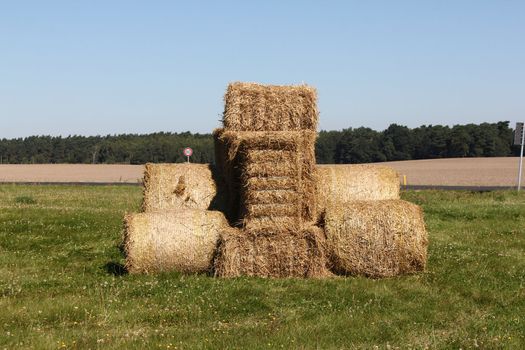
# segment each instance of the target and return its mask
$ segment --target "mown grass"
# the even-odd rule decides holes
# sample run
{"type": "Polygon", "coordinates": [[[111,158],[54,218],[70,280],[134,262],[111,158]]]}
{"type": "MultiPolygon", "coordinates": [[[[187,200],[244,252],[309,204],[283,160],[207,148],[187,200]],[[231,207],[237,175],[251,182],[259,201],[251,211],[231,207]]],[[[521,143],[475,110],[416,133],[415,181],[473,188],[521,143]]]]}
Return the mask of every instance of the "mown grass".
{"type": "Polygon", "coordinates": [[[130,349],[153,348],[388,348],[525,348],[525,196],[510,192],[481,193],[426,191],[405,193],[404,198],[419,204],[425,209],[430,238],[428,271],[417,275],[380,280],[357,277],[326,280],[267,280],[252,278],[224,280],[201,275],[188,276],[172,273],[150,276],[122,275],[123,258],[119,249],[123,212],[139,210],[142,190],[138,187],[99,187],[0,185],[0,348],[89,348],[94,349],[123,348],[130,349]]]}

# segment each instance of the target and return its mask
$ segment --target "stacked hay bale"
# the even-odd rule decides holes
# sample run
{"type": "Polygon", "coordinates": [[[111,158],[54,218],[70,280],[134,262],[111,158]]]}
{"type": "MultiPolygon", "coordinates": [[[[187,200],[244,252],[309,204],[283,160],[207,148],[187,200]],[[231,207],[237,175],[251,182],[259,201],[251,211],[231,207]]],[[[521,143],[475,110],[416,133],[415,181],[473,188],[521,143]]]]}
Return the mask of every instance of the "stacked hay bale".
{"type": "Polygon", "coordinates": [[[131,273],[149,273],[175,270],[186,273],[196,273],[210,271],[219,233],[230,226],[222,211],[224,207],[223,196],[220,189],[222,180],[214,167],[203,164],[187,164],[146,164],[144,175],[144,196],[141,213],[127,214],[124,219],[123,245],[126,256],[126,268],[131,273]]]}
{"type": "Polygon", "coordinates": [[[222,234],[216,262],[216,275],[227,277],[247,275],[267,277],[303,277],[323,274],[325,262],[323,241],[324,237],[312,226],[315,219],[315,156],[314,151],[318,113],[316,107],[316,91],[308,86],[265,86],[256,84],[234,83],[229,86],[225,98],[224,128],[215,132],[216,139],[223,154],[218,157],[227,175],[227,182],[234,199],[230,201],[239,205],[234,208],[234,221],[242,230],[226,232],[222,234]]]}

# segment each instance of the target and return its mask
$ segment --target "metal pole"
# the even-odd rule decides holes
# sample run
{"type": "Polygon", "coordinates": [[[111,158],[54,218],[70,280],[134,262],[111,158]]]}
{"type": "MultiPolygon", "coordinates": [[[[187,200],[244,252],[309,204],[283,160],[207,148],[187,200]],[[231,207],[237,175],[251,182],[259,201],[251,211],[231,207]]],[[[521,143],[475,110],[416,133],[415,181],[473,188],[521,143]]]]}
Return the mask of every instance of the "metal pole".
{"type": "Polygon", "coordinates": [[[190,161],[190,157],[188,155],[187,157],[187,163],[191,162],[190,161]]]}
{"type": "Polygon", "coordinates": [[[525,139],[525,130],[522,130],[521,145],[520,159],[519,166],[518,191],[520,191],[521,187],[522,172],[523,160],[524,147],[525,139]]]}

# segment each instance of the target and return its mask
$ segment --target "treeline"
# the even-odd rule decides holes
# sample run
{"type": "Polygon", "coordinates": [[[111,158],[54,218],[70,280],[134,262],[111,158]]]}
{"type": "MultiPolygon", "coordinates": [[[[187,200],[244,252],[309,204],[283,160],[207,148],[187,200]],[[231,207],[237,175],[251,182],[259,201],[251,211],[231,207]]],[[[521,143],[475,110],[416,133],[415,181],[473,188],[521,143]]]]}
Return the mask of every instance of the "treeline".
{"type": "Polygon", "coordinates": [[[512,145],[513,133],[508,121],[493,123],[457,125],[452,127],[437,125],[423,126],[411,129],[405,126],[391,124],[386,130],[379,132],[365,127],[345,129],[341,131],[321,131],[316,146],[316,152],[319,163],[363,163],[389,161],[419,159],[470,157],[496,157],[518,155],[518,147],[512,145]]]}
{"type": "Polygon", "coordinates": [[[0,161],[4,163],[114,163],[143,164],[147,162],[159,163],[164,162],[182,162],[187,160],[182,153],[183,148],[190,146],[193,150],[192,162],[207,163],[214,161],[214,150],[213,139],[210,134],[174,133],[159,132],[145,135],[131,134],[100,136],[71,136],[65,137],[35,136],[23,138],[0,140],[0,161]]]}
{"type": "MultiPolygon", "coordinates": [[[[344,129],[341,131],[320,131],[316,146],[316,155],[318,163],[363,163],[401,160],[464,157],[488,157],[518,155],[518,148],[512,145],[512,130],[506,120],[498,123],[490,123],[458,125],[452,127],[437,125],[423,126],[411,129],[405,126],[392,124],[386,130],[379,132],[365,127],[344,129]]],[[[184,162],[183,149],[188,146],[195,150],[191,160],[198,163],[214,163],[214,150],[213,139],[210,134],[176,133],[160,132],[146,135],[130,134],[99,136],[71,136],[65,137],[35,136],[23,138],[0,140],[0,163],[115,163],[142,164],[148,162],[184,162]]]]}

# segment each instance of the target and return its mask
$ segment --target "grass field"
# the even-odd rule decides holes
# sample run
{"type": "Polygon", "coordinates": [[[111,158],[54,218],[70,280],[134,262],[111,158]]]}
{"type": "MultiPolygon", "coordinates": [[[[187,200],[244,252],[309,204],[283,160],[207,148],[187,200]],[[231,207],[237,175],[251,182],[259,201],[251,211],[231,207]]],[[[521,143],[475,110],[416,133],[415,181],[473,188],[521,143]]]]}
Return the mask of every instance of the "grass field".
{"type": "Polygon", "coordinates": [[[0,185],[0,349],[28,348],[135,349],[146,348],[374,348],[525,348],[525,196],[510,192],[479,193],[426,191],[405,193],[403,198],[424,206],[430,238],[428,271],[422,274],[382,280],[349,277],[326,280],[267,280],[252,278],[224,280],[201,275],[191,276],[170,273],[154,276],[133,276],[122,273],[123,258],[119,250],[122,216],[124,212],[138,210],[141,199],[141,188],[132,186],[113,187],[0,185]]]}

